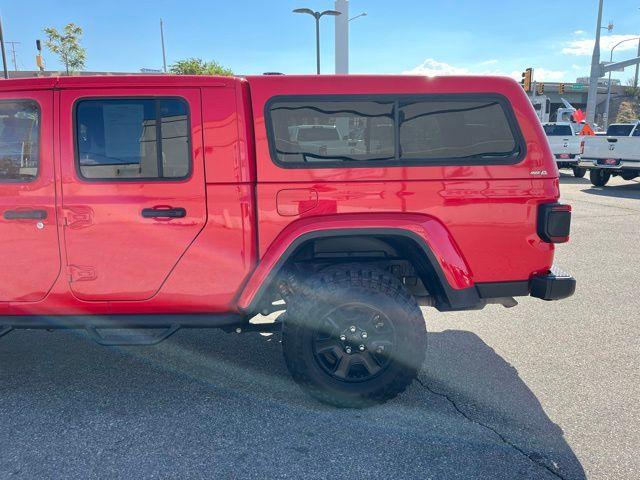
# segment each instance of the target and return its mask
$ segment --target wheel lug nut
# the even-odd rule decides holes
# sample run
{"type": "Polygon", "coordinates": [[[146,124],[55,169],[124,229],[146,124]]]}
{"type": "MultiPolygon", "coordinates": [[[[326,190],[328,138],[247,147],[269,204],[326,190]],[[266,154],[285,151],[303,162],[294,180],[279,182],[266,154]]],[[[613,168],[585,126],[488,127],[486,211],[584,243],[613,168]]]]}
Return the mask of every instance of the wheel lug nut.
{"type": "Polygon", "coordinates": [[[359,350],[362,351],[360,352],[365,351],[365,345],[362,345],[362,343],[359,347],[359,350]]]}
{"type": "Polygon", "coordinates": [[[339,337],[341,341],[345,341],[346,339],[346,335],[342,334],[343,335],[339,335],[341,336],[339,337]]]}
{"type": "Polygon", "coordinates": [[[364,330],[361,334],[361,336],[364,340],[365,339],[368,337],[368,333],[365,331],[364,330]]]}
{"type": "Polygon", "coordinates": [[[351,354],[352,350],[351,347],[347,347],[346,346],[345,351],[347,354],[351,354]]]}
{"type": "Polygon", "coordinates": [[[356,330],[356,326],[352,326],[348,329],[353,333],[356,332],[357,328],[356,330]]]}

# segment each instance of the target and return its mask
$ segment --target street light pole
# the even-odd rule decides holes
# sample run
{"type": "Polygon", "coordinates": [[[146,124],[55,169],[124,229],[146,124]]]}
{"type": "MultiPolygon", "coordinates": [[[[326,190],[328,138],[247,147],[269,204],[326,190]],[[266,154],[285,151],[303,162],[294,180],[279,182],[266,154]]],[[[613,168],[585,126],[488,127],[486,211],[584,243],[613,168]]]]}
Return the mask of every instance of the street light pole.
{"type": "Polygon", "coordinates": [[[164,20],[160,19],[160,27],[161,45],[162,49],[163,67],[163,73],[167,73],[166,57],[165,48],[164,36],[163,25],[163,21],[164,20]]]}
{"type": "Polygon", "coordinates": [[[321,66],[320,63],[320,16],[318,15],[314,15],[315,19],[316,27],[316,50],[317,70],[317,74],[320,75],[321,66]]]}
{"type": "Polygon", "coordinates": [[[6,56],[4,40],[3,34],[1,16],[0,19],[0,47],[3,64],[3,68],[4,78],[8,80],[8,73],[6,56]]]}
{"type": "Polygon", "coordinates": [[[349,74],[349,0],[335,0],[335,10],[341,12],[341,15],[335,17],[335,74],[349,74]]]}
{"type": "Polygon", "coordinates": [[[320,75],[320,18],[326,15],[333,16],[337,16],[341,14],[341,12],[334,10],[327,10],[320,12],[312,10],[308,8],[301,8],[293,10],[293,13],[299,13],[308,14],[314,17],[316,24],[316,52],[317,74],[320,75]]]}
{"type": "MultiPolygon", "coordinates": [[[[634,87],[636,88],[638,87],[639,73],[640,64],[636,64],[634,80],[634,87]]],[[[638,47],[637,56],[640,57],[640,38],[638,41],[638,47]]]]}
{"type": "Polygon", "coordinates": [[[600,41],[602,20],[603,0],[599,0],[595,42],[592,58],[587,103],[587,122],[592,125],[595,121],[595,112],[597,101],[597,96],[598,80],[600,77],[600,41]]]}
{"type": "MultiPolygon", "coordinates": [[[[605,105],[604,126],[606,130],[609,124],[609,111],[610,107],[611,87],[611,78],[613,72],[609,71],[608,76],[608,85],[606,101],[605,105]]],[[[640,38],[631,38],[620,41],[611,48],[610,57],[610,63],[613,63],[613,55],[615,48],[616,48],[623,43],[630,41],[636,41],[636,40],[640,41],[640,38]]],[[[636,65],[636,70],[637,72],[638,65],[636,65]]]]}

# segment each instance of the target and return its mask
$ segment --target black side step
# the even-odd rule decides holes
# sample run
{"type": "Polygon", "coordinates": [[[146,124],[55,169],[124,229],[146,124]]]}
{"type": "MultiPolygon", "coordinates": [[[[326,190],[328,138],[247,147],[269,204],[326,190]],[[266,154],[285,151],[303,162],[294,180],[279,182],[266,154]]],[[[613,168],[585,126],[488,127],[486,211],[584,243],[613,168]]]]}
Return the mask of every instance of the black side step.
{"type": "Polygon", "coordinates": [[[7,334],[11,332],[13,329],[13,327],[9,326],[3,326],[5,327],[0,327],[0,337],[2,337],[7,334]]]}
{"type": "Polygon", "coordinates": [[[103,329],[130,329],[134,330],[148,328],[164,329],[177,325],[181,328],[220,328],[232,326],[243,326],[250,320],[247,316],[235,313],[206,313],[202,314],[131,314],[109,315],[0,315],[0,332],[6,327],[17,329],[64,329],[71,328],[86,329],[90,328],[103,329]]]}
{"type": "Polygon", "coordinates": [[[166,328],[163,332],[154,335],[140,334],[114,335],[106,336],[102,335],[98,329],[94,326],[87,327],[86,330],[93,341],[102,346],[149,346],[158,344],[165,340],[175,333],[180,329],[179,325],[175,324],[166,328]]]}

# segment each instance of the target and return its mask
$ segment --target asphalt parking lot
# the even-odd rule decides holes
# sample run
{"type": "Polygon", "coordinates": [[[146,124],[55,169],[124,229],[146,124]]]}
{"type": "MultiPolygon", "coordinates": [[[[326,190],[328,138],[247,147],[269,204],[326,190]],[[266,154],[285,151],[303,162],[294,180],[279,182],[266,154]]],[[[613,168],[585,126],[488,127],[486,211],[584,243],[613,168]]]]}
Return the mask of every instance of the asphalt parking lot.
{"type": "Polygon", "coordinates": [[[95,345],[82,334],[71,332],[16,331],[0,339],[0,478],[79,479],[102,478],[258,478],[583,479],[634,479],[640,472],[640,279],[637,256],[640,251],[640,182],[613,179],[607,188],[593,188],[587,180],[562,175],[562,197],[574,207],[572,243],[558,247],[557,263],[578,278],[577,295],[563,302],[546,302],[525,298],[514,310],[492,305],[482,311],[445,314],[425,310],[430,336],[428,359],[420,379],[403,395],[386,405],[362,411],[339,410],[321,405],[303,395],[290,379],[283,362],[277,336],[236,335],[213,331],[182,331],[158,347],[106,348],[95,345]]]}

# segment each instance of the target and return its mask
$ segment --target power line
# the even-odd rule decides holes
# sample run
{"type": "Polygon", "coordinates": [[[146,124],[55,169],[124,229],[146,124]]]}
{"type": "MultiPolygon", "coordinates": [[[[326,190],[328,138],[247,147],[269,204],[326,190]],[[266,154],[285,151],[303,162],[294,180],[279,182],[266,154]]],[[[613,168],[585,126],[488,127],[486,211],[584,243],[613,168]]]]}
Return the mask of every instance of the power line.
{"type": "Polygon", "coordinates": [[[9,41],[4,42],[12,47],[11,48],[12,62],[14,67],[14,71],[18,71],[17,61],[16,50],[15,46],[21,44],[21,42],[9,41]]]}

